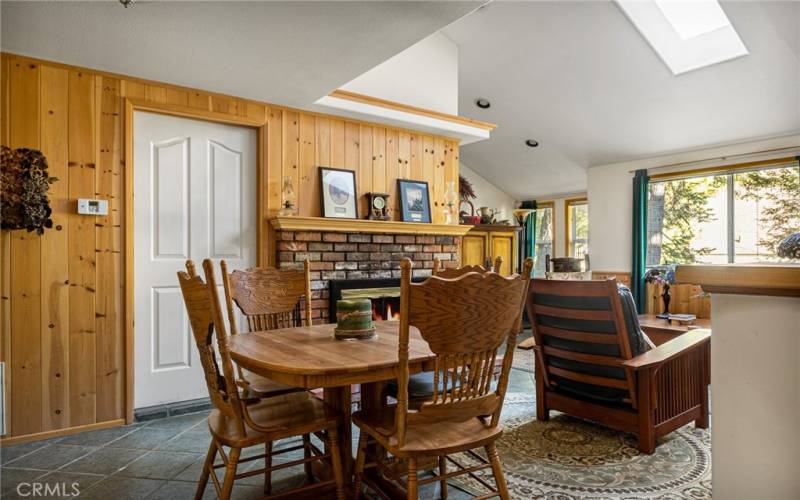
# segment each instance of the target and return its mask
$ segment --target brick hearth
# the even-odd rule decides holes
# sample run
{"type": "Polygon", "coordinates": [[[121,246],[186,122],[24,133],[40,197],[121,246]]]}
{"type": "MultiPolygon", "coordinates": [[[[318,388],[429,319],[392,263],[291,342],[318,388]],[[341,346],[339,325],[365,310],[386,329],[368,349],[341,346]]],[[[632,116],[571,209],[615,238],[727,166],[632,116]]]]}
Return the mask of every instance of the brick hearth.
{"type": "Polygon", "coordinates": [[[438,258],[446,267],[457,267],[460,260],[461,236],[453,236],[313,232],[293,231],[282,231],[277,233],[277,260],[281,268],[302,268],[304,260],[309,259],[311,266],[313,316],[315,323],[328,323],[328,298],[329,280],[335,279],[400,278],[400,261],[407,257],[413,261],[413,277],[430,276],[434,258],[438,258]]]}

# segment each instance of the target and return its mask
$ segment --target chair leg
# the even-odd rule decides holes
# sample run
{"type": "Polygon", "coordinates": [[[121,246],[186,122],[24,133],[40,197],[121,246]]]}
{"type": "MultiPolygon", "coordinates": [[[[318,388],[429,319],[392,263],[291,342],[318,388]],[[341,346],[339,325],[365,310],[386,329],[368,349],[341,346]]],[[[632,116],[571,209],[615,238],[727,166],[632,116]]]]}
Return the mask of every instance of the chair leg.
{"type": "MultiPolygon", "coordinates": [[[[304,458],[307,459],[311,457],[311,447],[310,434],[304,434],[303,436],[304,458]]],[[[304,464],[305,473],[308,483],[310,484],[314,483],[314,479],[311,461],[304,464]]]]}
{"type": "Polygon", "coordinates": [[[503,472],[501,463],[494,443],[485,446],[486,452],[491,464],[493,474],[497,487],[498,492],[502,500],[509,500],[509,493],[503,472]]]}
{"type": "Polygon", "coordinates": [[[417,460],[414,458],[409,458],[408,461],[407,493],[407,500],[418,500],[418,488],[417,465],[417,460]]]}
{"type": "Polygon", "coordinates": [[[217,446],[216,441],[212,438],[203,467],[196,491],[195,496],[195,500],[201,500],[208,482],[209,477],[213,470],[213,464],[217,451],[217,446]]]}
{"type": "MultiPolygon", "coordinates": [[[[270,442],[265,443],[265,468],[268,469],[272,466],[272,458],[273,444],[270,440],[270,442]]],[[[269,496],[272,492],[271,470],[266,470],[264,478],[264,494],[269,496]]]]}
{"type": "Polygon", "coordinates": [[[362,431],[359,436],[354,476],[354,500],[359,500],[361,492],[361,485],[365,462],[366,448],[368,439],[368,435],[362,431]]]}
{"type": "Polygon", "coordinates": [[[331,456],[331,461],[336,487],[336,496],[337,500],[345,500],[344,480],[341,459],[341,452],[338,439],[338,430],[334,427],[328,430],[327,435],[329,443],[328,444],[331,456]]]}
{"type": "MultiPolygon", "coordinates": [[[[447,485],[447,479],[440,479],[440,496],[442,500],[446,500],[448,496],[447,485]]],[[[441,455],[439,458],[439,475],[443,477],[447,474],[446,457],[441,455]]]]}
{"type": "Polygon", "coordinates": [[[221,494],[220,495],[220,500],[228,500],[230,499],[238,464],[241,452],[241,448],[231,448],[228,457],[228,462],[225,473],[224,481],[221,494]]]}

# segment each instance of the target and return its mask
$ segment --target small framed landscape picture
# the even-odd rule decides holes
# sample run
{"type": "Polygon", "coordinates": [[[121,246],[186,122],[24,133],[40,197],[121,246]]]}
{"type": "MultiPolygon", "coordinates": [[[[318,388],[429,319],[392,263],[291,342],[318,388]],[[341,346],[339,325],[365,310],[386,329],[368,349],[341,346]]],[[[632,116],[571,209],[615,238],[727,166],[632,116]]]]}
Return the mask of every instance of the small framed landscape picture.
{"type": "Polygon", "coordinates": [[[431,223],[431,214],[428,183],[424,181],[416,181],[412,180],[398,179],[398,191],[400,200],[402,221],[407,222],[431,223]]]}
{"type": "Polygon", "coordinates": [[[358,219],[357,206],[357,193],[355,177],[355,172],[351,170],[346,170],[327,167],[319,167],[320,175],[321,210],[324,217],[337,218],[354,219],[358,219]]]}

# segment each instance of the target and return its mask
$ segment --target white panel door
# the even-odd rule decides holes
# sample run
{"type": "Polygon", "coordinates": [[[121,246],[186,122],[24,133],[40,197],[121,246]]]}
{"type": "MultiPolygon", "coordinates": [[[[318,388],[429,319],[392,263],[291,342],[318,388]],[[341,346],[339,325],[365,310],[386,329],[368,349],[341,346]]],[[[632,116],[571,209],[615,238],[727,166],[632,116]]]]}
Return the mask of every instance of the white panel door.
{"type": "Polygon", "coordinates": [[[201,261],[206,258],[213,258],[219,280],[218,260],[225,259],[231,269],[243,269],[255,265],[256,245],[256,131],[252,129],[136,111],[134,118],[134,211],[135,408],[139,408],[207,396],[204,378],[177,280],[176,271],[184,270],[187,258],[195,261],[202,276],[201,261]]]}

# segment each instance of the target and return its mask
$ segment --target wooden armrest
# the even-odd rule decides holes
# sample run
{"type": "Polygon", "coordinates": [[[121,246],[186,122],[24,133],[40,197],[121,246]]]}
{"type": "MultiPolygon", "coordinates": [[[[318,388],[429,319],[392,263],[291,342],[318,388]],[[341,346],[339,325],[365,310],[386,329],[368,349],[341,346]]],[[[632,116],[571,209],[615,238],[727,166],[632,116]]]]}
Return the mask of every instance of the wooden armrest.
{"type": "Polygon", "coordinates": [[[622,363],[623,367],[640,370],[657,366],[677,357],[710,341],[711,335],[711,331],[707,329],[698,329],[687,332],[636,357],[622,363]]]}
{"type": "Polygon", "coordinates": [[[517,347],[518,349],[527,350],[533,349],[536,345],[535,338],[533,337],[529,337],[531,338],[526,339],[518,344],[517,347]]]}

